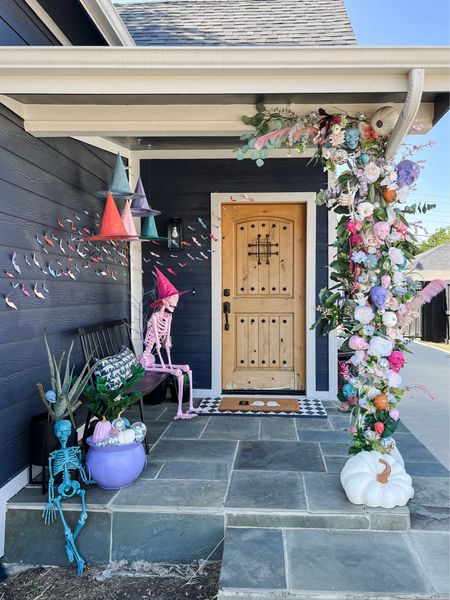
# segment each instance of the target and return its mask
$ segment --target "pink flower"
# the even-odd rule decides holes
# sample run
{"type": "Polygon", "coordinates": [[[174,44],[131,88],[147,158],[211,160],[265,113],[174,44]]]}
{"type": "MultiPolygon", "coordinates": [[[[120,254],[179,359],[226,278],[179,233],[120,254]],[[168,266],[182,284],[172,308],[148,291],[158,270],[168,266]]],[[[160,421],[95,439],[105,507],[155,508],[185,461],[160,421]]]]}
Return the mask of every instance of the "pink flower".
{"type": "Polygon", "coordinates": [[[375,235],[379,240],[384,241],[386,240],[390,233],[390,225],[385,221],[379,221],[373,225],[373,230],[375,235]]]}
{"type": "Polygon", "coordinates": [[[357,225],[355,222],[351,221],[349,221],[350,222],[347,222],[346,226],[347,232],[348,230],[351,234],[355,234],[357,230],[357,225]]]}
{"type": "Polygon", "coordinates": [[[349,406],[354,406],[356,405],[358,401],[358,397],[355,395],[348,397],[348,402],[349,406]]]}
{"type": "Polygon", "coordinates": [[[404,355],[401,351],[397,350],[394,350],[387,358],[389,362],[391,370],[395,372],[395,373],[399,373],[400,369],[404,366],[405,360],[404,355]]]}
{"type": "Polygon", "coordinates": [[[363,243],[363,239],[361,235],[357,233],[355,234],[350,235],[350,242],[352,246],[354,246],[359,245],[363,243]]]}
{"type": "Polygon", "coordinates": [[[399,412],[397,409],[393,408],[392,407],[389,411],[389,416],[395,421],[397,421],[399,418],[399,412]]]}
{"type": "Polygon", "coordinates": [[[375,432],[379,435],[381,435],[383,432],[385,428],[383,423],[381,422],[376,422],[374,425],[375,432]]]}
{"type": "Polygon", "coordinates": [[[342,412],[347,412],[349,410],[349,406],[348,402],[340,402],[340,406],[339,407],[342,412]]]}
{"type": "Polygon", "coordinates": [[[350,433],[353,435],[356,435],[357,433],[357,429],[354,427],[350,429],[350,433]]]}
{"type": "Polygon", "coordinates": [[[368,343],[360,336],[356,335],[352,335],[349,340],[348,344],[349,344],[350,349],[355,350],[366,350],[368,347],[368,343]]]}

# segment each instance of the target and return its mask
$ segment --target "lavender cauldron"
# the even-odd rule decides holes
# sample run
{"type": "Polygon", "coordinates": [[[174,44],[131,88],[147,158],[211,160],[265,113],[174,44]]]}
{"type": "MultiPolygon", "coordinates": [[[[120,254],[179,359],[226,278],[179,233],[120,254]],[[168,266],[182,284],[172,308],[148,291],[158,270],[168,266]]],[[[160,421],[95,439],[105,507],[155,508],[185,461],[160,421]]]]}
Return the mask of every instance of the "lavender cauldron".
{"type": "Polygon", "coordinates": [[[98,486],[105,489],[119,489],[131,485],[140,474],[145,466],[147,461],[146,455],[143,446],[141,442],[135,442],[120,446],[97,446],[92,442],[92,437],[87,437],[87,442],[89,448],[86,459],[86,464],[91,477],[95,480],[98,486]]]}

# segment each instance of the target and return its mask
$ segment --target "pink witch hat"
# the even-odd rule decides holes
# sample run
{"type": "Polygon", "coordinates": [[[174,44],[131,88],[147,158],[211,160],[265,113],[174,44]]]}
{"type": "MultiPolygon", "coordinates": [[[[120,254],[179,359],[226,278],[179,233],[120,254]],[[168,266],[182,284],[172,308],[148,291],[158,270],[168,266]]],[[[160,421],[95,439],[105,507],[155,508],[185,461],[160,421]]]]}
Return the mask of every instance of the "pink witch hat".
{"type": "Polygon", "coordinates": [[[187,293],[189,290],[181,291],[183,292],[178,291],[175,287],[159,269],[155,266],[157,281],[158,299],[149,306],[155,307],[160,305],[162,300],[169,297],[177,294],[180,295],[187,293]]]}
{"type": "Polygon", "coordinates": [[[130,240],[134,239],[138,241],[139,237],[134,224],[129,200],[126,200],[124,208],[121,215],[122,221],[124,225],[127,235],[131,236],[130,240]]]}

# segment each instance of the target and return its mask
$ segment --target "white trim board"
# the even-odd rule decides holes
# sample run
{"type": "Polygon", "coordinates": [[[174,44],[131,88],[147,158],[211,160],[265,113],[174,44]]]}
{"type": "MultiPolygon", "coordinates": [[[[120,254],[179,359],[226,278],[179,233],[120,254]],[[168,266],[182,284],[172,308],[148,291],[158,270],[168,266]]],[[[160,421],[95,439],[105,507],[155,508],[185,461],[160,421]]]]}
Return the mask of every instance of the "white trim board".
{"type": "MultiPolygon", "coordinates": [[[[230,200],[246,202],[248,197],[258,203],[306,203],[307,208],[306,221],[306,274],[306,327],[305,344],[308,350],[306,354],[306,396],[312,398],[317,397],[316,386],[316,347],[315,332],[310,329],[315,320],[315,281],[316,215],[315,192],[245,193],[228,192],[230,193],[211,193],[211,221],[217,220],[214,215],[220,215],[222,204],[232,203],[230,200]]],[[[221,313],[222,301],[222,250],[221,239],[214,243],[216,251],[212,253],[211,264],[212,348],[211,372],[212,388],[212,396],[218,396],[222,394],[221,370],[222,360],[222,317],[221,313]]]]}

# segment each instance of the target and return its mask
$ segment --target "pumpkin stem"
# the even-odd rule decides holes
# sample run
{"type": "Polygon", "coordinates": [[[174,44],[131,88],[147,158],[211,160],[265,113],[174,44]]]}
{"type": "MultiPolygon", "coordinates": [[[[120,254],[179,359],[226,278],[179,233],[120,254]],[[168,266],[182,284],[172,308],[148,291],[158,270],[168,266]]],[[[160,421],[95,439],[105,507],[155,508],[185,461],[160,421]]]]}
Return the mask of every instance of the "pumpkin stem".
{"type": "Polygon", "coordinates": [[[391,468],[389,463],[383,459],[379,458],[379,462],[385,465],[383,472],[382,472],[376,476],[377,483],[378,482],[382,484],[387,484],[388,482],[389,475],[391,474],[391,468]]]}

